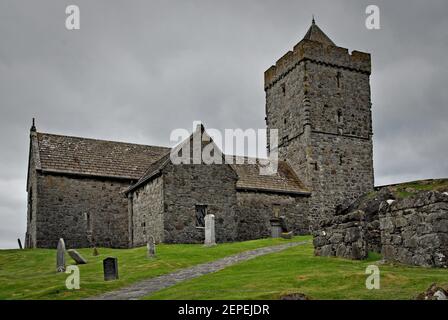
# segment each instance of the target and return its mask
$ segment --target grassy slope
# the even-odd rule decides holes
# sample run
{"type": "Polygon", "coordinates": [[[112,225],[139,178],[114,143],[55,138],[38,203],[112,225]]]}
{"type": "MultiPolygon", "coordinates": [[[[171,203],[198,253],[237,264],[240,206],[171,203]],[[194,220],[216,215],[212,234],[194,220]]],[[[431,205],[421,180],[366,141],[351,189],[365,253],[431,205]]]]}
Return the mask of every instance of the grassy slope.
{"type": "Polygon", "coordinates": [[[430,179],[424,180],[415,181],[393,185],[389,187],[395,195],[399,198],[403,198],[411,196],[416,193],[420,191],[431,191],[448,192],[448,179],[430,179]]]}
{"type": "MultiPolygon", "coordinates": [[[[140,280],[171,272],[177,269],[188,267],[197,264],[211,261],[243,251],[271,245],[284,243],[288,240],[278,239],[264,239],[237,243],[222,244],[218,246],[209,248],[199,245],[169,245],[163,244],[157,246],[157,259],[146,259],[146,248],[124,249],[113,249],[99,248],[100,256],[92,257],[92,249],[80,249],[79,251],[89,262],[85,265],[80,265],[81,289],[70,291],[65,288],[65,281],[68,275],[55,273],[56,250],[44,249],[18,250],[0,250],[0,299],[76,299],[95,295],[121,287],[140,280]],[[116,256],[119,261],[119,281],[103,282],[102,260],[108,256],[116,256]]],[[[67,264],[73,263],[67,254],[67,264]]],[[[304,237],[295,237],[295,241],[304,239],[304,237]]]]}
{"type": "Polygon", "coordinates": [[[380,258],[377,254],[364,261],[353,261],[330,257],[314,257],[312,244],[289,249],[282,252],[260,257],[253,260],[229,267],[219,272],[185,282],[158,292],[149,298],[156,299],[277,299],[283,294],[297,292],[304,293],[313,299],[410,299],[426,289],[434,282],[441,283],[448,283],[448,269],[429,269],[418,267],[410,267],[395,265],[379,265],[381,276],[381,290],[367,290],[365,286],[366,277],[365,268],[380,258]]]}

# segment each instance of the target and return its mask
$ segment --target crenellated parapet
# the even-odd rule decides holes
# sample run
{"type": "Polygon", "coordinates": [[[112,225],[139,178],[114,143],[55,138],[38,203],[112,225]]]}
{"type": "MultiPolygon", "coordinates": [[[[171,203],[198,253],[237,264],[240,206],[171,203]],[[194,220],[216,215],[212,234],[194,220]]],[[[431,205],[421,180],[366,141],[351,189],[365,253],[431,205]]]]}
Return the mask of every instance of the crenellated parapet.
{"type": "Polygon", "coordinates": [[[367,74],[370,75],[371,71],[371,54],[353,50],[350,54],[349,49],[330,45],[310,40],[304,39],[293,48],[293,51],[288,52],[278,60],[275,65],[270,67],[265,73],[265,90],[267,90],[284,77],[301,63],[305,61],[309,61],[314,63],[321,64],[367,74]]]}

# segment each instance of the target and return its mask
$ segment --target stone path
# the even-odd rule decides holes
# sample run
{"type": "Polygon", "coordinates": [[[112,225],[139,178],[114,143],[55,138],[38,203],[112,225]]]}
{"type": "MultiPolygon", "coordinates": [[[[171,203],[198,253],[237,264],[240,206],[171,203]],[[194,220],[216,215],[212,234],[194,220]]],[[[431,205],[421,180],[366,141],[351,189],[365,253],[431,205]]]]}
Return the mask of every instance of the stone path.
{"type": "Polygon", "coordinates": [[[201,264],[180,270],[175,272],[160,276],[141,281],[127,287],[115,291],[109,292],[99,296],[88,298],[90,300],[134,300],[142,298],[162,289],[172,286],[180,282],[198,277],[221,270],[229,266],[264,255],[281,251],[291,247],[309,243],[309,241],[303,241],[301,242],[293,242],[285,244],[261,248],[244,252],[223,258],[212,262],[201,264]]]}

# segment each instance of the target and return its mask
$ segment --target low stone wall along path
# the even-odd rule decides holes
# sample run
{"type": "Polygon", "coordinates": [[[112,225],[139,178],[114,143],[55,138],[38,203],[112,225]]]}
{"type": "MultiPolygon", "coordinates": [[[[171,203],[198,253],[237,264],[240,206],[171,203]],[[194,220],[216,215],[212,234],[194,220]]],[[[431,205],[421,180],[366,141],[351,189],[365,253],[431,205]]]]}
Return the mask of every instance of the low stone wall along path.
{"type": "Polygon", "coordinates": [[[142,298],[162,289],[172,286],[180,282],[202,276],[203,275],[219,271],[229,266],[264,255],[281,251],[288,248],[309,243],[309,241],[303,241],[301,242],[293,242],[275,246],[265,247],[253,250],[247,251],[220,259],[212,262],[201,264],[164,275],[138,282],[130,286],[98,296],[89,298],[89,300],[134,300],[142,298]]]}

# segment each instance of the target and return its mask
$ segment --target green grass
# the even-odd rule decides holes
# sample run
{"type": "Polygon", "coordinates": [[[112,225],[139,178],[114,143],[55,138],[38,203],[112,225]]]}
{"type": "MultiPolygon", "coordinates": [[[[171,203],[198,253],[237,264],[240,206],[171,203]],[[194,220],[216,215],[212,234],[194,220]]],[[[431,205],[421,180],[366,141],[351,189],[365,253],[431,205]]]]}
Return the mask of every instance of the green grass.
{"type": "MultiPolygon", "coordinates": [[[[0,250],[0,299],[77,299],[96,295],[125,286],[140,280],[161,275],[194,265],[211,261],[247,250],[289,242],[283,239],[263,239],[236,243],[221,244],[215,247],[205,247],[201,245],[194,245],[178,244],[174,245],[162,244],[157,246],[157,259],[150,259],[146,257],[146,248],[124,249],[113,249],[99,248],[100,256],[92,256],[93,249],[79,249],[78,251],[88,260],[88,264],[79,266],[80,270],[81,290],[66,290],[65,283],[68,274],[55,272],[56,266],[56,250],[44,249],[9,250],[0,250]],[[119,280],[107,282],[103,282],[102,260],[110,255],[118,258],[119,266],[119,280]]],[[[311,238],[309,237],[297,237],[290,241],[297,241],[311,238]]],[[[67,264],[74,264],[67,254],[67,264]]]]}
{"type": "Polygon", "coordinates": [[[354,261],[331,257],[314,257],[313,248],[311,244],[296,247],[277,253],[264,256],[236,265],[227,268],[221,271],[194,279],[160,291],[146,299],[277,299],[284,294],[291,293],[303,293],[313,299],[412,299],[419,293],[425,290],[434,282],[442,284],[448,283],[448,269],[432,269],[395,265],[379,265],[381,277],[379,290],[367,290],[365,286],[366,277],[365,270],[368,265],[376,263],[381,257],[377,254],[370,254],[368,259],[364,261],[354,261]]]}
{"type": "Polygon", "coordinates": [[[398,198],[404,198],[409,197],[420,191],[431,191],[429,190],[444,192],[448,192],[448,179],[430,179],[428,180],[423,180],[415,181],[394,185],[390,187],[391,189],[398,198]]]}

